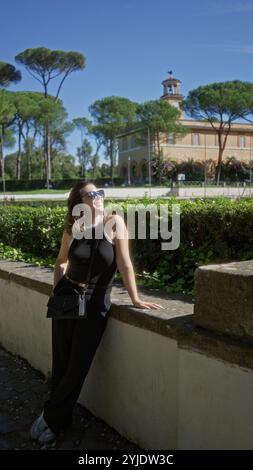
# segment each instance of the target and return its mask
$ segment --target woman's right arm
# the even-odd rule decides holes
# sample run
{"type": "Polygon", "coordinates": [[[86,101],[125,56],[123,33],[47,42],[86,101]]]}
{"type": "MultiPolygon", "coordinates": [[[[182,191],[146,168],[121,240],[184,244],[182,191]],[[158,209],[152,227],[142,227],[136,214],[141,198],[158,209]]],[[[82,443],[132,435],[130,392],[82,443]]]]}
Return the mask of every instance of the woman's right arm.
{"type": "Polygon", "coordinates": [[[65,273],[67,268],[68,263],[68,259],[69,245],[72,238],[72,234],[69,234],[65,229],[62,236],[62,237],[60,249],[54,266],[54,278],[53,289],[54,289],[57,283],[58,283],[65,273]]]}

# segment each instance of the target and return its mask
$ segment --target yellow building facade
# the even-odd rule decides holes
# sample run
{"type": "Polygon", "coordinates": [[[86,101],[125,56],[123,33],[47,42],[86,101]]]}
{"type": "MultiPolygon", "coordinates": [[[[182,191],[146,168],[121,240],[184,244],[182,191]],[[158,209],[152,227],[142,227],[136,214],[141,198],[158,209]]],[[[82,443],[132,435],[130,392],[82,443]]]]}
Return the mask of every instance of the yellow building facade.
{"type": "MultiPolygon", "coordinates": [[[[201,121],[186,119],[181,111],[180,123],[186,127],[188,131],[186,135],[178,137],[172,134],[161,134],[161,146],[164,159],[180,162],[191,159],[195,161],[206,162],[209,167],[209,176],[214,173],[214,168],[218,158],[218,153],[219,149],[217,132],[212,127],[208,121],[201,121]]],[[[148,138],[147,145],[139,145],[136,136],[136,132],[132,132],[124,135],[119,140],[119,175],[126,181],[130,179],[131,183],[148,183],[148,172],[149,156],[152,155],[153,148],[148,149],[148,138]]],[[[233,157],[247,163],[251,161],[253,154],[252,150],[253,140],[253,124],[233,123],[227,141],[223,156],[223,162],[226,158],[233,157]]],[[[163,88],[163,94],[160,98],[179,109],[179,104],[183,97],[180,92],[180,87],[181,81],[171,76],[162,82],[163,88]]]]}

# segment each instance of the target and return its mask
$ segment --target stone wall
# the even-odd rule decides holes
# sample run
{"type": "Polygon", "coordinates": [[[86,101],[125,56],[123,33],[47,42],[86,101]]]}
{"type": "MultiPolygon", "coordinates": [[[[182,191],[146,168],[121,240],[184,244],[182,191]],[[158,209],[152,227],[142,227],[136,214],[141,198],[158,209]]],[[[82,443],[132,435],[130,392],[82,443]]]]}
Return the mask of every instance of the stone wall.
{"type": "MultiPolygon", "coordinates": [[[[164,294],[156,289],[139,289],[140,297],[162,304],[165,310],[143,310],[134,308],[124,287],[116,283],[111,293],[112,305],[107,327],[79,397],[79,402],[137,445],[149,449],[253,449],[252,429],[253,413],[251,402],[253,387],[252,312],[250,294],[253,261],[231,264],[199,267],[195,272],[196,292],[195,306],[188,296],[164,294]]],[[[46,318],[46,304],[52,289],[53,271],[24,263],[0,260],[0,343],[8,350],[25,358],[34,367],[49,376],[51,368],[51,320],[46,318]]]]}

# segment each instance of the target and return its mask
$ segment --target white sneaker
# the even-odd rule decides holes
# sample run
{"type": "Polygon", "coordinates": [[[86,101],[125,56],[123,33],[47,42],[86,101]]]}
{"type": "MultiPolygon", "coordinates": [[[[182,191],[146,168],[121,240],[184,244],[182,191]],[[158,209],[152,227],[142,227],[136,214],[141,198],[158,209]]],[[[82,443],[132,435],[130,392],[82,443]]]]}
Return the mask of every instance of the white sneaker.
{"type": "Polygon", "coordinates": [[[56,439],[56,435],[53,432],[48,426],[40,435],[37,442],[44,443],[50,442],[56,439]]]}
{"type": "Polygon", "coordinates": [[[40,435],[48,426],[43,417],[43,411],[41,414],[33,423],[30,430],[30,435],[32,439],[38,439],[40,435]]]}

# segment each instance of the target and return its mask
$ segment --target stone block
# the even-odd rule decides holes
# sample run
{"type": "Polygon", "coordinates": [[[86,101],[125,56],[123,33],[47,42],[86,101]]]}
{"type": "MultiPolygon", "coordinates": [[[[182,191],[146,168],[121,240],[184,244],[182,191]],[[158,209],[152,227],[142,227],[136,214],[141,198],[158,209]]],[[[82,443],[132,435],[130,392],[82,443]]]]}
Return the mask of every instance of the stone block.
{"type": "Polygon", "coordinates": [[[195,325],[210,330],[225,334],[234,337],[244,339],[248,341],[253,341],[253,260],[239,262],[234,262],[223,264],[208,265],[197,268],[195,272],[195,300],[193,320],[195,325]]]}

